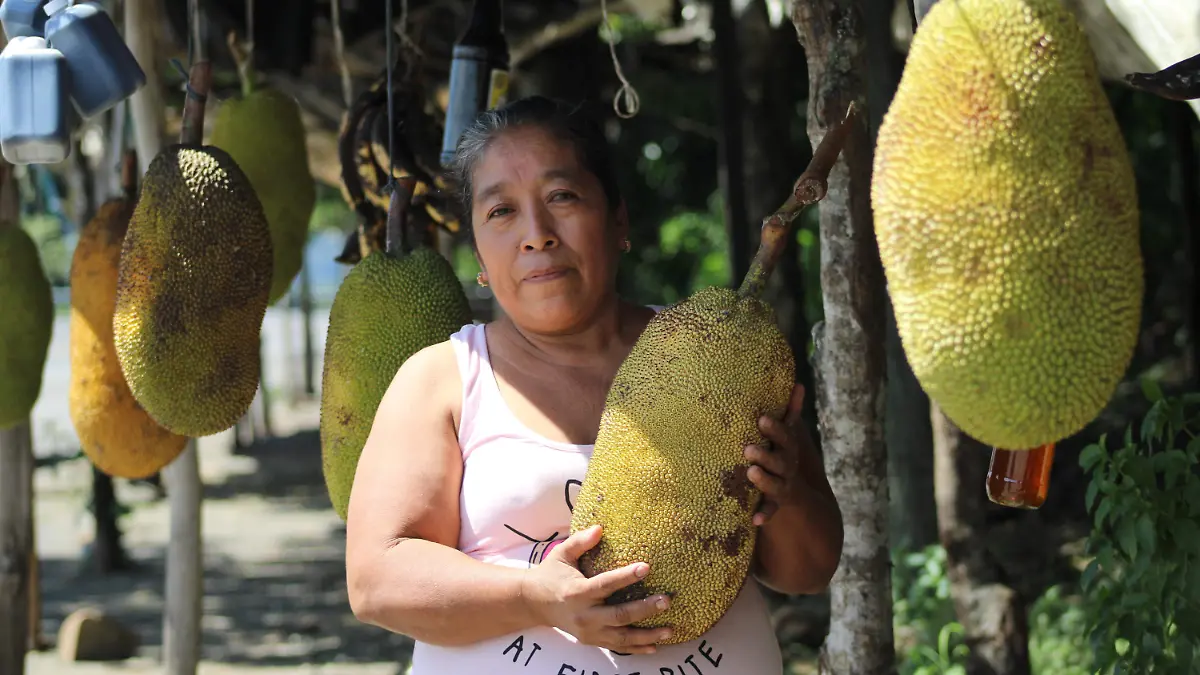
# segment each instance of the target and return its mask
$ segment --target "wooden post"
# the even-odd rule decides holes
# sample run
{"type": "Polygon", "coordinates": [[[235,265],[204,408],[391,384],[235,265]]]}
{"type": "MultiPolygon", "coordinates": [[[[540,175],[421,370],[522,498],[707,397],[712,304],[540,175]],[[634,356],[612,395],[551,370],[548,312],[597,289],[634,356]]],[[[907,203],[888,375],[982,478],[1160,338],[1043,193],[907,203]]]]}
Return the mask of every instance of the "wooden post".
{"type": "MultiPolygon", "coordinates": [[[[33,465],[31,424],[27,421],[0,431],[0,673],[7,675],[22,675],[25,671],[25,658],[29,645],[30,561],[32,557],[33,529],[32,509],[33,465]]],[[[11,180],[7,165],[0,169],[5,184],[11,180]]],[[[0,189],[0,200],[5,194],[15,199],[15,191],[0,189]]]]}
{"type": "MultiPolygon", "coordinates": [[[[839,500],[844,520],[843,560],[830,585],[831,626],[820,657],[819,672],[834,675],[880,675],[894,673],[894,648],[888,520],[889,494],[883,419],[885,400],[885,285],[874,232],[869,196],[872,158],[866,115],[856,118],[847,131],[846,147],[829,176],[827,196],[820,205],[821,279],[825,319],[814,331],[818,423],[829,481],[839,500]]],[[[811,144],[818,144],[851,103],[862,106],[866,98],[866,60],[862,0],[809,0],[794,3],[792,20],[808,58],[810,86],[808,128],[811,144]]]]}

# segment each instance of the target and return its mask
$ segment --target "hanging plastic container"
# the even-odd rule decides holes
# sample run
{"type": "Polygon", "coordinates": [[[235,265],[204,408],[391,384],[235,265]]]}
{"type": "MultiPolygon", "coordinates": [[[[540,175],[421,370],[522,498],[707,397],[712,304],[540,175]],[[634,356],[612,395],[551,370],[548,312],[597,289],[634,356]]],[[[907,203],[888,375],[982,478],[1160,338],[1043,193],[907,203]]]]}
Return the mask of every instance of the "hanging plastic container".
{"type": "Polygon", "coordinates": [[[19,36],[11,40],[0,55],[0,102],[0,153],[11,164],[51,164],[61,162],[71,154],[71,124],[69,94],[69,75],[65,58],[61,52],[48,46],[45,38],[33,36],[19,36]]]}
{"type": "Polygon", "coordinates": [[[96,2],[80,2],[68,7],[68,0],[51,0],[43,10],[49,15],[45,28],[45,36],[49,44],[64,54],[71,80],[71,99],[83,118],[91,118],[108,110],[137,91],[146,82],[146,76],[107,13],[96,2]]]}
{"type": "Polygon", "coordinates": [[[43,8],[50,0],[0,0],[0,26],[9,40],[17,37],[30,36],[44,37],[44,28],[48,17],[43,8]]]}

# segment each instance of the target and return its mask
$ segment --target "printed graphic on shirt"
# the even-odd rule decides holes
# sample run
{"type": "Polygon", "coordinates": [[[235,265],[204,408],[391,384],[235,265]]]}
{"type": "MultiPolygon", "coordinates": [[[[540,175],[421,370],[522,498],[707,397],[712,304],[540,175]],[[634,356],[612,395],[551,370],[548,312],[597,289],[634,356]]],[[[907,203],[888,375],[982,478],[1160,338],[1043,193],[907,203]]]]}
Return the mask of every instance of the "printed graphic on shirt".
{"type": "MultiPolygon", "coordinates": [[[[526,563],[531,567],[541,563],[553,548],[566,539],[566,534],[556,531],[544,537],[539,538],[521,531],[509,524],[504,524],[505,528],[533,544],[526,563]]],[[[568,514],[567,521],[573,511],[575,498],[578,494],[582,482],[576,479],[568,479],[564,484],[563,492],[568,514]]]]}
{"type": "MultiPolygon", "coordinates": [[[[529,640],[523,634],[518,636],[503,649],[502,656],[526,668],[533,667],[527,672],[538,675],[607,675],[608,670],[604,673],[558,660],[548,660],[541,654],[542,646],[535,641],[529,640]]],[[[617,675],[711,675],[719,671],[725,654],[702,638],[694,649],[681,658],[675,657],[673,663],[665,663],[648,670],[640,670],[617,673],[617,675]]]]}

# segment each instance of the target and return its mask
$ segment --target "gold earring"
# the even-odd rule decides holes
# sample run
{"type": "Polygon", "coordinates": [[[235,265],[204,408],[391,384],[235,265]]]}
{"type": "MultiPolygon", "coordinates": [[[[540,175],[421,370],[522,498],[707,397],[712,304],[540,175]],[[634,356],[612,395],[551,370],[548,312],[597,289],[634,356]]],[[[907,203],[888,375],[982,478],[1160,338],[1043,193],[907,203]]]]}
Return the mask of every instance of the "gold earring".
{"type": "Polygon", "coordinates": [[[477,274],[476,279],[479,286],[483,287],[487,287],[488,283],[482,271],[477,274]]]}
{"type": "Polygon", "coordinates": [[[622,249],[626,253],[630,252],[632,245],[630,239],[626,238],[623,241],[622,249]]]}

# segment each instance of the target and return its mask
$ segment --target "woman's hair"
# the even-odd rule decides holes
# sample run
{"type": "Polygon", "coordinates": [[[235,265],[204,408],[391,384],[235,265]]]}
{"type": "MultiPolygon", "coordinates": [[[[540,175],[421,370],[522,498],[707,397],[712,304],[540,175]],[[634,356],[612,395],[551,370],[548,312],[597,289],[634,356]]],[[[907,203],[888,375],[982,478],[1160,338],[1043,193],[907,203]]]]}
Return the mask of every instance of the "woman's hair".
{"type": "Polygon", "coordinates": [[[503,132],[520,127],[537,127],[572,145],[582,166],[596,176],[602,186],[610,209],[616,209],[621,198],[606,139],[602,127],[579,106],[570,105],[562,101],[541,96],[531,96],[512,101],[500,107],[482,112],[461,134],[454,158],[448,167],[447,175],[454,191],[462,225],[470,229],[473,200],[473,171],[492,141],[503,132]]]}

